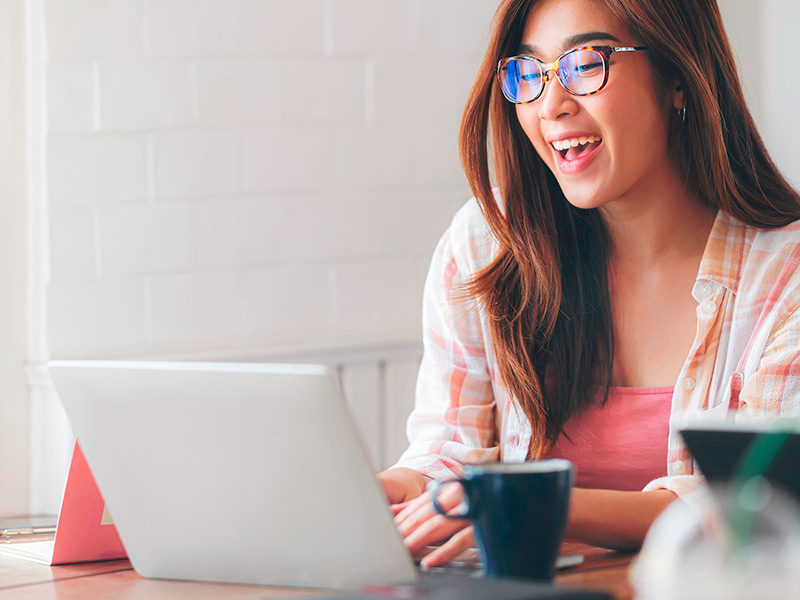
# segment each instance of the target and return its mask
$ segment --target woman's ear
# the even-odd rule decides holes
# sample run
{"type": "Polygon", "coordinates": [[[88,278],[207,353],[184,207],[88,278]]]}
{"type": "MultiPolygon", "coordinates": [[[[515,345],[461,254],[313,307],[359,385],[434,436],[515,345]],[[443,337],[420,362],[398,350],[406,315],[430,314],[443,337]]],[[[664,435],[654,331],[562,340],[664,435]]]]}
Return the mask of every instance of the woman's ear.
{"type": "Polygon", "coordinates": [[[679,111],[685,107],[685,103],[682,83],[679,81],[675,81],[673,85],[669,88],[673,90],[672,104],[673,108],[679,111]]]}

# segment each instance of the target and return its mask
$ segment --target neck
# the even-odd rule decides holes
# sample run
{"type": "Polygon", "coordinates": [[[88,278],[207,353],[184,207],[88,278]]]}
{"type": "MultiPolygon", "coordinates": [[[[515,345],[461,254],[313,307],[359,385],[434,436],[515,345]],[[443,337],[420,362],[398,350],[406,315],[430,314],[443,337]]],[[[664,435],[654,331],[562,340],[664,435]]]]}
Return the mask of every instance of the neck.
{"type": "Polygon", "coordinates": [[[617,267],[624,266],[631,268],[649,268],[656,263],[664,265],[663,261],[690,256],[702,256],[715,216],[715,211],[702,205],[682,184],[677,177],[656,178],[659,183],[642,190],[634,190],[604,207],[602,213],[610,234],[612,246],[612,260],[617,267]]]}

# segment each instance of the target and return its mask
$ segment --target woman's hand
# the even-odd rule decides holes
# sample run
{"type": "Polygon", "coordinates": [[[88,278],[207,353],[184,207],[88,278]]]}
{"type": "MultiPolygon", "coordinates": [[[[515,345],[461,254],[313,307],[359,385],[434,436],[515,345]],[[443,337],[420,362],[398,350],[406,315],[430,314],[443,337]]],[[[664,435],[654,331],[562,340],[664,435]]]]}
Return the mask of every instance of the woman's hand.
{"type": "Polygon", "coordinates": [[[415,470],[407,468],[394,468],[378,473],[376,476],[382,487],[389,504],[394,505],[400,504],[411,500],[418,497],[425,492],[426,486],[430,478],[424,476],[415,470]]]}
{"type": "MultiPolygon", "coordinates": [[[[410,553],[415,556],[428,546],[449,537],[448,541],[422,559],[421,564],[427,568],[446,564],[474,545],[473,529],[467,520],[456,520],[448,518],[435,512],[433,505],[431,492],[426,492],[412,500],[392,506],[395,517],[395,522],[406,546],[410,553]]],[[[442,488],[438,496],[439,505],[448,512],[458,512],[463,499],[462,487],[456,485],[447,485],[442,488]]]]}

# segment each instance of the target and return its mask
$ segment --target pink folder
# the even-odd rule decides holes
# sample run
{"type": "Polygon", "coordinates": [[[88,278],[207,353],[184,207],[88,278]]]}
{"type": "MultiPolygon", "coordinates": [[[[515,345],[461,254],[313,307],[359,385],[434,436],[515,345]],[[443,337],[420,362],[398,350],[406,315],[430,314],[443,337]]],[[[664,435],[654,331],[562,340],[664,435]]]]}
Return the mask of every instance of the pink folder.
{"type": "Polygon", "coordinates": [[[49,565],[55,565],[125,558],[127,555],[116,529],[105,507],[105,503],[78,443],[76,441],[56,528],[55,539],[51,541],[27,542],[0,545],[1,552],[49,565]]]}

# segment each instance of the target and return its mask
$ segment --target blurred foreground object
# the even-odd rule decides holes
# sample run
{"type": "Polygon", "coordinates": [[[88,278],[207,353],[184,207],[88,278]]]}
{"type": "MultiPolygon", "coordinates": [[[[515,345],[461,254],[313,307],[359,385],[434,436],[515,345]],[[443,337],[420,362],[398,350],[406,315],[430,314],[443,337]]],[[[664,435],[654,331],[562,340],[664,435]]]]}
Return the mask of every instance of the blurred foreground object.
{"type": "Polygon", "coordinates": [[[789,495],[757,475],[744,480],[738,479],[729,485],[700,490],[685,501],[676,501],[666,509],[653,525],[645,540],[639,559],[631,571],[631,582],[642,600],[675,599],[718,599],[783,598],[792,597],[800,585],[800,505],[789,495]]]}

